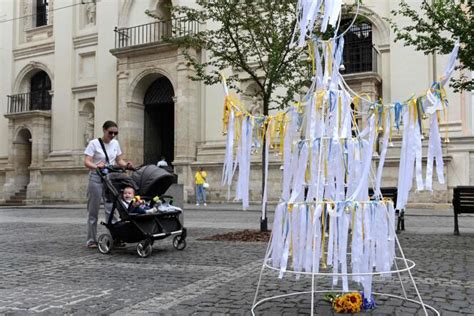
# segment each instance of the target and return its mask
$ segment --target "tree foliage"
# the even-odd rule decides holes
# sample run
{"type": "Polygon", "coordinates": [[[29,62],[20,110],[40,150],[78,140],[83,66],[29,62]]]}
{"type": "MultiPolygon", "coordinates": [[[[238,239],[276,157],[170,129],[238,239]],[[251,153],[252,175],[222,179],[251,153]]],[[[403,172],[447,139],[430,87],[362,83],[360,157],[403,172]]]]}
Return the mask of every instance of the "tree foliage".
{"type": "Polygon", "coordinates": [[[292,0],[270,1],[218,1],[198,0],[199,9],[182,6],[172,6],[173,17],[185,17],[189,22],[196,21],[200,24],[200,30],[195,34],[179,37],[169,37],[168,41],[179,45],[184,48],[194,47],[201,50],[205,50],[208,55],[207,60],[203,60],[188,53],[185,48],[184,53],[189,64],[194,68],[195,73],[190,79],[202,81],[207,85],[217,84],[220,80],[220,72],[228,69],[232,69],[232,74],[227,80],[229,87],[234,89],[241,94],[246,94],[241,88],[240,82],[250,80],[258,87],[256,92],[259,99],[263,101],[264,114],[268,114],[269,105],[282,108],[295,97],[309,78],[309,68],[305,50],[296,48],[290,45],[296,21],[296,1],[292,0]],[[274,92],[279,88],[285,88],[287,92],[282,95],[274,92]]]}
{"type": "Polygon", "coordinates": [[[458,57],[461,63],[458,69],[463,70],[467,70],[468,76],[462,71],[460,78],[451,78],[451,85],[455,91],[465,90],[472,91],[474,86],[470,71],[474,69],[474,57],[473,40],[474,24],[472,19],[473,7],[472,0],[438,0],[428,1],[424,0],[421,5],[421,11],[411,7],[403,0],[397,9],[391,11],[392,15],[405,17],[411,20],[411,24],[403,27],[399,26],[391,19],[387,19],[391,26],[395,34],[395,41],[403,41],[405,46],[414,46],[416,50],[422,51],[426,54],[440,53],[441,54],[448,54],[452,49],[456,39],[460,39],[460,48],[458,57]]]}

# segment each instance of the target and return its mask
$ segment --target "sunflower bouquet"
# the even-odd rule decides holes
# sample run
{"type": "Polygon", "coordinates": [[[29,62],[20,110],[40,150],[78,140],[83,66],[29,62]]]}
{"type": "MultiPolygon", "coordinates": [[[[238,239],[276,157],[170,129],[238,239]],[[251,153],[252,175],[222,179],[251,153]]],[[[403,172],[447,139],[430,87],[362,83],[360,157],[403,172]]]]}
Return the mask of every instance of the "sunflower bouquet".
{"type": "Polygon", "coordinates": [[[366,310],[375,308],[375,302],[372,297],[368,301],[362,294],[358,292],[351,292],[347,293],[338,295],[330,293],[325,295],[324,299],[331,303],[333,308],[336,313],[358,313],[362,310],[366,310]]]}

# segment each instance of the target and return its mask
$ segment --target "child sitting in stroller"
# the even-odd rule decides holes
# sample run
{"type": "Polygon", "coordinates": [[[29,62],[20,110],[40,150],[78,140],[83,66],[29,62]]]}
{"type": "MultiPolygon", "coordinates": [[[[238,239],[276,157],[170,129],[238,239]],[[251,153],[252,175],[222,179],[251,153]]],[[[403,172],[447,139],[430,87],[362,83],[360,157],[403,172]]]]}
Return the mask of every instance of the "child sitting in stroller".
{"type": "Polygon", "coordinates": [[[149,206],[140,199],[140,196],[135,196],[135,192],[134,188],[128,186],[123,189],[122,196],[122,202],[125,206],[127,209],[129,213],[142,214],[152,214],[157,213],[157,209],[149,206]]]}

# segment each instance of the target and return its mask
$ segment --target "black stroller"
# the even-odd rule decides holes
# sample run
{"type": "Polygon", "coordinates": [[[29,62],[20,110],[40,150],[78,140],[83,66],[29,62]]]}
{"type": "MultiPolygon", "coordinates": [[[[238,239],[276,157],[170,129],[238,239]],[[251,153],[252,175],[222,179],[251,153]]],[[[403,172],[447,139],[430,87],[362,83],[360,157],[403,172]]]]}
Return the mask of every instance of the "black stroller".
{"type": "Polygon", "coordinates": [[[102,179],[105,187],[107,200],[113,203],[112,211],[106,223],[100,222],[106,226],[110,233],[101,234],[98,239],[98,250],[104,254],[110,253],[114,246],[123,243],[138,243],[136,249],[139,257],[147,257],[151,254],[154,241],[174,235],[173,245],[176,250],[183,250],[186,246],[186,229],[182,224],[182,209],[172,205],[172,196],[162,196],[175,180],[176,176],[154,165],[147,165],[133,171],[131,178],[122,169],[115,167],[110,167],[98,172],[102,179]],[[151,201],[151,206],[155,206],[157,213],[151,214],[131,214],[122,201],[121,192],[127,186],[133,187],[142,200],[151,201]],[[113,222],[115,210],[117,210],[120,218],[117,222],[113,222]],[[160,200],[152,199],[158,196],[160,200]]]}

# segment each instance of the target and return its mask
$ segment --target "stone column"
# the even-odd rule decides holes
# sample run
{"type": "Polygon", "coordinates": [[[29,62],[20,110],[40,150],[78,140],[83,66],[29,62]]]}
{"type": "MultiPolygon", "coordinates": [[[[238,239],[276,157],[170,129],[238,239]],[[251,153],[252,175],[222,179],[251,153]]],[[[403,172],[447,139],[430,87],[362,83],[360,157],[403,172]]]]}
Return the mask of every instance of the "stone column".
{"type": "MultiPolygon", "coordinates": [[[[117,114],[120,133],[119,140],[121,148],[125,158],[132,161],[135,165],[139,165],[143,163],[143,146],[144,142],[143,138],[144,108],[143,104],[140,104],[133,101],[127,102],[128,97],[127,94],[130,84],[128,71],[124,70],[119,70],[117,81],[118,81],[118,112],[117,114]]],[[[126,65],[120,65],[120,67],[126,67],[126,65]]]]}
{"type": "Polygon", "coordinates": [[[41,204],[43,196],[43,182],[41,169],[51,150],[51,118],[49,113],[45,112],[46,113],[41,112],[41,115],[39,114],[32,119],[32,158],[30,168],[30,180],[27,189],[27,195],[26,204],[41,204]]]}
{"type": "Polygon", "coordinates": [[[5,169],[5,182],[3,186],[3,200],[7,199],[11,196],[17,191],[17,187],[15,182],[15,178],[14,159],[15,161],[14,152],[14,147],[13,143],[14,137],[14,126],[15,128],[14,121],[10,118],[8,124],[9,128],[8,141],[9,146],[8,153],[8,163],[5,169]]]}
{"type": "MultiPolygon", "coordinates": [[[[196,160],[196,149],[197,143],[200,139],[202,125],[200,126],[201,119],[199,87],[198,83],[189,79],[188,76],[192,74],[192,69],[188,67],[184,55],[178,51],[177,62],[177,81],[175,95],[177,96],[175,102],[175,125],[176,129],[175,138],[175,158],[173,163],[179,176],[178,179],[179,183],[184,185],[184,199],[187,200],[187,192],[192,191],[193,183],[193,177],[190,164],[196,160]]],[[[190,48],[187,52],[193,56],[197,56],[196,49],[190,48]]]]}

